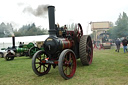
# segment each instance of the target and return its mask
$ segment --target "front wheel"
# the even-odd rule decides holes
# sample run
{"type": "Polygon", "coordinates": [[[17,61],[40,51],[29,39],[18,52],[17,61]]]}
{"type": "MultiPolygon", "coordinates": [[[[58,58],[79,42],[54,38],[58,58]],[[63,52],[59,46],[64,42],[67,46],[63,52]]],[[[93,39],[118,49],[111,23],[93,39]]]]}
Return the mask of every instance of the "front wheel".
{"type": "Polygon", "coordinates": [[[39,50],[39,48],[34,46],[35,47],[32,47],[30,48],[28,53],[30,58],[32,58],[35,53],[39,50]]]}
{"type": "Polygon", "coordinates": [[[5,60],[8,61],[13,60],[15,56],[13,53],[10,52],[5,55],[5,60]]]}
{"type": "Polygon", "coordinates": [[[68,79],[72,78],[74,76],[76,69],[76,58],[75,54],[72,50],[68,49],[65,50],[61,52],[63,53],[60,54],[58,66],[60,75],[65,79],[67,80],[68,79]]]}
{"type": "Polygon", "coordinates": [[[36,75],[41,76],[47,74],[49,72],[51,68],[51,64],[47,64],[42,62],[47,58],[48,58],[48,55],[44,52],[42,50],[38,50],[40,51],[37,51],[34,55],[32,59],[32,68],[35,74],[38,74],[36,75]]]}

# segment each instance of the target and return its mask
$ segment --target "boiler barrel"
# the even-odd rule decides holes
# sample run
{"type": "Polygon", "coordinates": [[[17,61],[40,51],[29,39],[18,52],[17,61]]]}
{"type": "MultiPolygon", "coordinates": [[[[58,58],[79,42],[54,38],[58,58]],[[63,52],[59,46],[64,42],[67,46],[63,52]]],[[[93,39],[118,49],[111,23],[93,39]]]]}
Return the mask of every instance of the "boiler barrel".
{"type": "Polygon", "coordinates": [[[18,53],[28,51],[28,49],[26,48],[16,48],[16,52],[18,53]]]}
{"type": "Polygon", "coordinates": [[[66,38],[61,39],[60,40],[62,43],[62,49],[67,49],[71,48],[73,44],[72,45],[72,41],[70,41],[66,38]]]}

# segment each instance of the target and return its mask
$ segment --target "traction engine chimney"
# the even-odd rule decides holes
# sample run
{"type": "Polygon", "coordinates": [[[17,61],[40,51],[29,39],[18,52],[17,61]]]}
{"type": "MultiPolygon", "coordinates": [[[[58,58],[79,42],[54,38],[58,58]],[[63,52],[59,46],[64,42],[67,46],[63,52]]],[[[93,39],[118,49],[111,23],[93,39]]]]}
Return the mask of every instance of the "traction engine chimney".
{"type": "Polygon", "coordinates": [[[50,35],[55,36],[56,36],[55,23],[55,9],[54,11],[55,7],[53,6],[48,6],[48,10],[49,22],[49,35],[52,36],[50,35]]]}
{"type": "Polygon", "coordinates": [[[15,48],[15,36],[12,36],[12,46],[13,44],[12,48],[15,48]]]}

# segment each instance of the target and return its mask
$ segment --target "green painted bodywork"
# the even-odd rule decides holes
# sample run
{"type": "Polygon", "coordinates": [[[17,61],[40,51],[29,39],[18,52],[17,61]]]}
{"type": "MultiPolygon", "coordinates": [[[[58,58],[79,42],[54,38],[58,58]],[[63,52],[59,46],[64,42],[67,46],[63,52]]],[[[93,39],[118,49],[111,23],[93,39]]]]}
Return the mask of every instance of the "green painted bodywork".
{"type": "Polygon", "coordinates": [[[41,49],[40,47],[40,50],[44,51],[44,50],[43,46],[41,49]]]}
{"type": "MultiPolygon", "coordinates": [[[[28,50],[29,49],[35,45],[33,43],[29,43],[27,46],[28,50]]],[[[24,45],[23,47],[25,47],[24,45]]]]}
{"type": "Polygon", "coordinates": [[[34,44],[32,43],[28,43],[30,44],[25,44],[21,47],[16,48],[16,52],[18,53],[22,52],[26,52],[32,47],[34,47],[34,44]]]}
{"type": "Polygon", "coordinates": [[[26,48],[16,48],[16,52],[18,53],[28,51],[30,49],[26,48]]]}

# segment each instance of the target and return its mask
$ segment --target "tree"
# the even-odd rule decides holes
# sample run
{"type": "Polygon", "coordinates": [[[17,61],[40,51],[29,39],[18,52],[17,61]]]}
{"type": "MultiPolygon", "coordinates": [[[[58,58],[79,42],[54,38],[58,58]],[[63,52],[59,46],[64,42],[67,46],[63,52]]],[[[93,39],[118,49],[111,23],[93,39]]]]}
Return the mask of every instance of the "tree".
{"type": "Polygon", "coordinates": [[[33,24],[24,25],[17,31],[16,29],[15,31],[15,35],[18,36],[30,36],[39,35],[43,35],[48,34],[48,33],[47,29],[42,28],[44,29],[39,28],[41,27],[36,27],[35,23],[31,23],[33,24]]]}
{"type": "Polygon", "coordinates": [[[126,13],[124,11],[122,16],[120,13],[119,17],[115,23],[116,26],[115,26],[111,29],[109,31],[111,38],[118,38],[126,36],[128,36],[128,32],[127,34],[128,30],[128,17],[126,13]]]}
{"type": "Polygon", "coordinates": [[[13,29],[12,25],[8,23],[6,25],[3,21],[0,25],[0,37],[5,37],[14,35],[13,30],[13,29]]]}

